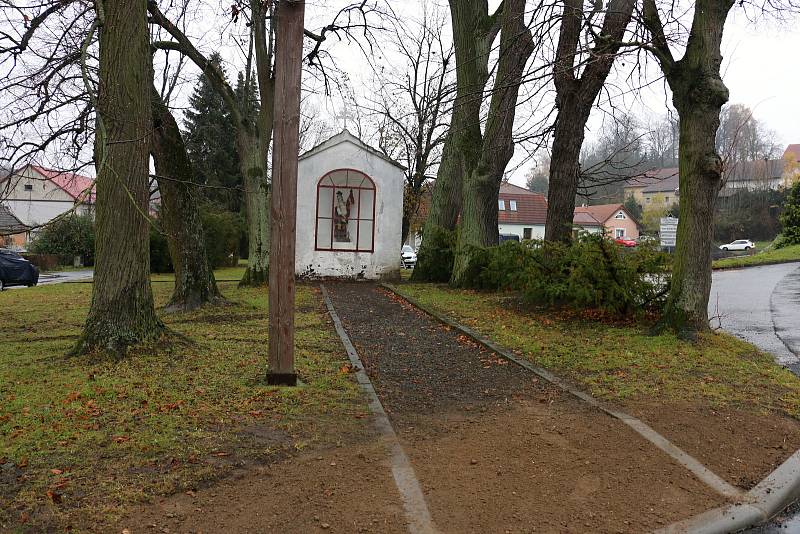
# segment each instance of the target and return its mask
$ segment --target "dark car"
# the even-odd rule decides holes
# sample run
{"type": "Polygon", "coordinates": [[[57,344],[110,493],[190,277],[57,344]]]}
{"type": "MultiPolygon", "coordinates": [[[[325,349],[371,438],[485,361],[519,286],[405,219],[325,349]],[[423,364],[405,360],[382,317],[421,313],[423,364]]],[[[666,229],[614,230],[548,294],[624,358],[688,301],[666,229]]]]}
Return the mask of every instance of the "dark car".
{"type": "Polygon", "coordinates": [[[520,240],[519,236],[515,234],[499,234],[499,243],[502,243],[506,241],[515,241],[519,242],[520,240]]]}
{"type": "Polygon", "coordinates": [[[0,249],[0,290],[10,286],[34,286],[38,284],[39,272],[35,266],[15,252],[8,249],[0,249]]]}

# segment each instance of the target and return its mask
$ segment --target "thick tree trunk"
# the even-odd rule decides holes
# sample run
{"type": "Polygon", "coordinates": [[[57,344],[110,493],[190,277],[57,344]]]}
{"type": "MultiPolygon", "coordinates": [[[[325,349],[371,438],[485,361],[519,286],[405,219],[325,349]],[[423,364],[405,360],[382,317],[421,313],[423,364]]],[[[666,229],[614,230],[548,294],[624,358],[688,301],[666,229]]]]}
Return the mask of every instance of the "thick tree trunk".
{"type": "Polygon", "coordinates": [[[156,315],[150,281],[148,215],[148,179],[151,126],[151,97],[152,73],[147,21],[146,3],[138,0],[108,0],[104,3],[105,17],[100,33],[98,116],[99,124],[95,150],[98,170],[96,208],[96,260],[91,305],[82,336],[76,348],[77,353],[102,348],[122,354],[128,346],[157,338],[164,328],[156,315]]]}
{"type": "Polygon", "coordinates": [[[152,151],[161,199],[163,228],[166,234],[175,274],[175,284],[172,297],[166,307],[167,311],[183,311],[195,309],[205,304],[218,302],[222,300],[216,284],[213,271],[208,261],[202,224],[197,199],[196,191],[193,187],[193,174],[184,143],[175,119],[161,99],[154,87],[152,91],[153,121],[154,132],[152,146],[152,151]]]}
{"type": "Polygon", "coordinates": [[[722,106],[727,102],[729,94],[720,74],[722,59],[720,49],[725,21],[732,5],[728,0],[700,0],[696,3],[692,26],[683,58],[675,62],[669,49],[655,2],[647,0],[644,6],[644,22],[651,32],[662,69],[673,93],[673,103],[679,115],[679,189],[680,207],[676,246],[673,262],[671,287],[662,324],[676,331],[682,337],[693,339],[697,333],[709,329],[707,310],[711,281],[711,252],[715,200],[722,183],[722,161],[716,150],[715,142],[722,106]]]}
{"type": "Polygon", "coordinates": [[[593,16],[584,12],[584,3],[580,0],[564,0],[554,72],[558,113],[555,124],[550,171],[545,239],[549,241],[571,242],[574,210],[580,175],[580,152],[585,135],[585,129],[592,107],[607,78],[632,15],[635,4],[634,0],[612,0],[608,3],[602,29],[595,38],[591,55],[583,62],[578,48],[587,17],[593,16]],[[583,66],[582,76],[577,78],[574,70],[583,66]]]}
{"type": "Polygon", "coordinates": [[[534,49],[531,33],[525,22],[525,0],[505,0],[503,6],[498,67],[485,132],[481,139],[479,116],[475,114],[470,137],[466,138],[461,146],[462,150],[476,152],[477,158],[463,154],[466,170],[462,187],[462,217],[452,276],[450,282],[453,286],[462,286],[477,247],[492,246],[498,244],[498,204],[499,190],[506,167],[514,152],[512,134],[518,95],[525,66],[534,49]]]}
{"type": "Polygon", "coordinates": [[[270,188],[267,178],[267,172],[265,154],[262,145],[263,140],[247,132],[239,132],[238,139],[238,145],[245,188],[245,208],[249,239],[248,266],[240,283],[241,286],[264,286],[268,284],[270,249],[270,188]]]}
{"type": "Polygon", "coordinates": [[[686,108],[681,114],[679,154],[680,206],[678,233],[672,271],[672,285],[664,320],[679,333],[691,339],[695,332],[708,329],[707,309],[711,285],[712,264],[711,251],[713,236],[713,222],[715,202],[722,182],[722,160],[715,151],[714,140],[719,121],[720,108],[713,106],[699,106],[686,108]]]}
{"type": "Polygon", "coordinates": [[[488,57],[492,39],[495,34],[492,30],[492,23],[489,19],[486,0],[449,0],[454,39],[457,84],[456,97],[449,131],[443,149],[442,157],[433,192],[430,210],[424,228],[423,239],[418,256],[417,266],[411,279],[424,281],[425,274],[434,270],[425,263],[438,260],[428,249],[440,245],[425,237],[439,235],[442,229],[451,230],[455,228],[462,206],[463,179],[465,174],[476,167],[481,144],[480,111],[484,88],[488,75],[488,57]]]}
{"type": "Polygon", "coordinates": [[[570,242],[572,235],[573,217],[579,179],[580,165],[580,153],[585,134],[585,125],[588,118],[588,111],[582,110],[566,98],[567,105],[560,109],[556,120],[550,167],[548,198],[548,207],[545,231],[545,239],[549,241],[570,242]]]}

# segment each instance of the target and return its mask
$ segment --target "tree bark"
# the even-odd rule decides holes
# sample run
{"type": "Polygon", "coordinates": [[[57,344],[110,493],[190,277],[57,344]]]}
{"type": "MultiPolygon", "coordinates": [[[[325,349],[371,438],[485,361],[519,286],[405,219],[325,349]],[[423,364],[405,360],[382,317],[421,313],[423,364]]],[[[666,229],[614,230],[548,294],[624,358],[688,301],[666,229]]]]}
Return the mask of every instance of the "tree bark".
{"type": "Polygon", "coordinates": [[[727,0],[699,0],[695,5],[694,17],[684,56],[678,61],[673,59],[654,0],[646,0],[644,4],[644,23],[653,37],[653,48],[673,94],[673,103],[679,115],[679,185],[680,207],[676,246],[673,262],[671,288],[661,326],[671,328],[682,337],[693,339],[698,332],[709,330],[707,309],[711,283],[711,254],[714,208],[717,194],[722,184],[722,160],[715,148],[715,136],[719,125],[722,106],[727,102],[729,93],[720,75],[722,59],[720,48],[725,21],[733,3],[727,0]]]}
{"type": "Polygon", "coordinates": [[[96,258],[91,307],[76,352],[104,349],[122,354],[128,346],[157,338],[163,332],[163,326],[156,314],[150,282],[148,214],[149,191],[148,186],[150,137],[152,124],[151,99],[152,71],[147,22],[146,3],[136,0],[107,0],[104,4],[105,13],[100,35],[98,114],[98,130],[95,143],[95,152],[98,169],[96,200],[96,258]]]}
{"type": "Polygon", "coordinates": [[[153,86],[152,91],[153,122],[154,132],[151,151],[153,156],[159,189],[161,194],[162,220],[175,273],[175,284],[172,296],[165,309],[169,312],[191,310],[210,303],[217,303],[223,300],[217,287],[213,271],[208,261],[202,224],[195,190],[193,186],[194,176],[185,146],[177,123],[153,86]]]}
{"type": "Polygon", "coordinates": [[[525,66],[534,49],[531,33],[525,22],[525,0],[505,0],[503,4],[500,44],[499,61],[484,135],[481,137],[478,111],[472,117],[471,136],[466,137],[461,147],[466,171],[462,187],[463,202],[461,224],[451,280],[453,286],[462,286],[477,247],[496,245],[498,241],[498,205],[499,189],[505,169],[514,152],[512,136],[517,100],[525,66]],[[475,152],[474,156],[465,152],[475,152]]]}
{"type": "Polygon", "coordinates": [[[558,112],[555,123],[548,196],[548,207],[545,231],[545,240],[571,242],[575,203],[580,175],[580,153],[585,135],[585,129],[592,107],[608,76],[626,29],[630,22],[635,4],[634,0],[613,0],[609,2],[601,30],[588,54],[586,63],[579,61],[580,53],[578,48],[586,17],[591,18],[598,13],[585,14],[583,0],[565,0],[554,67],[554,79],[558,112]],[[576,78],[575,69],[581,65],[584,69],[581,78],[576,78]]]}
{"type": "Polygon", "coordinates": [[[487,0],[449,0],[456,61],[457,88],[450,128],[444,144],[442,157],[432,195],[430,210],[423,231],[423,239],[418,256],[418,264],[411,279],[423,281],[424,274],[431,271],[425,263],[437,260],[427,250],[437,245],[425,237],[438,234],[441,229],[454,230],[462,207],[463,175],[476,166],[481,143],[480,110],[484,89],[488,76],[488,64],[489,50],[497,31],[495,17],[489,17],[487,0]]]}
{"type": "MultiPolygon", "coordinates": [[[[264,139],[246,130],[240,130],[237,138],[241,164],[241,171],[244,177],[245,193],[245,211],[249,237],[248,266],[240,282],[240,286],[264,286],[268,284],[271,233],[270,228],[270,186],[267,179],[266,156],[266,151],[263,147],[264,139]]],[[[269,145],[269,136],[265,141],[269,145]]]]}

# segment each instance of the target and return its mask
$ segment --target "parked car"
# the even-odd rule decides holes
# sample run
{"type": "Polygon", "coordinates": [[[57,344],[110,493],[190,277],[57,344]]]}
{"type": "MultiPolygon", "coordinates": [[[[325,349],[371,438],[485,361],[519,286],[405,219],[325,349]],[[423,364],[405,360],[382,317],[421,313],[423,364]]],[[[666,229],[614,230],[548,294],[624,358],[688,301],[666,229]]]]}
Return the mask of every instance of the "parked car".
{"type": "Polygon", "coordinates": [[[638,246],[636,240],[622,237],[623,238],[616,238],[614,241],[618,244],[624,247],[634,247],[638,246]]]}
{"type": "Polygon", "coordinates": [[[34,286],[38,284],[39,273],[38,269],[28,261],[12,250],[0,248],[0,290],[10,286],[34,286]]]}
{"type": "Polygon", "coordinates": [[[518,235],[514,234],[499,234],[499,243],[503,243],[505,241],[515,241],[519,242],[520,241],[520,237],[518,235]]]}
{"type": "Polygon", "coordinates": [[[403,268],[414,268],[417,260],[417,255],[413,248],[409,245],[404,245],[401,250],[401,260],[403,268]]]}
{"type": "Polygon", "coordinates": [[[749,240],[736,240],[731,243],[720,245],[720,249],[724,251],[733,251],[742,250],[746,251],[755,248],[755,244],[749,240]]]}

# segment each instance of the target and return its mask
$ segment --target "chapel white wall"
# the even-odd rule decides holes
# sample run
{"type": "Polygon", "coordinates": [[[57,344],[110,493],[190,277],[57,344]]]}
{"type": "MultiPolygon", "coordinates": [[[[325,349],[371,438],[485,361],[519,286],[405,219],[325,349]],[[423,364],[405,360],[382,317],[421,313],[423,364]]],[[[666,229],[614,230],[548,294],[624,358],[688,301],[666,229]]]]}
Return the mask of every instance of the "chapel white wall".
{"type": "Polygon", "coordinates": [[[298,175],[296,246],[296,275],[305,278],[391,279],[399,277],[403,202],[403,173],[401,169],[348,141],[344,141],[329,148],[311,154],[299,160],[298,175]],[[375,182],[376,191],[374,252],[320,251],[315,250],[315,235],[317,192],[317,182],[331,171],[346,168],[357,170],[366,174],[375,182]]]}

